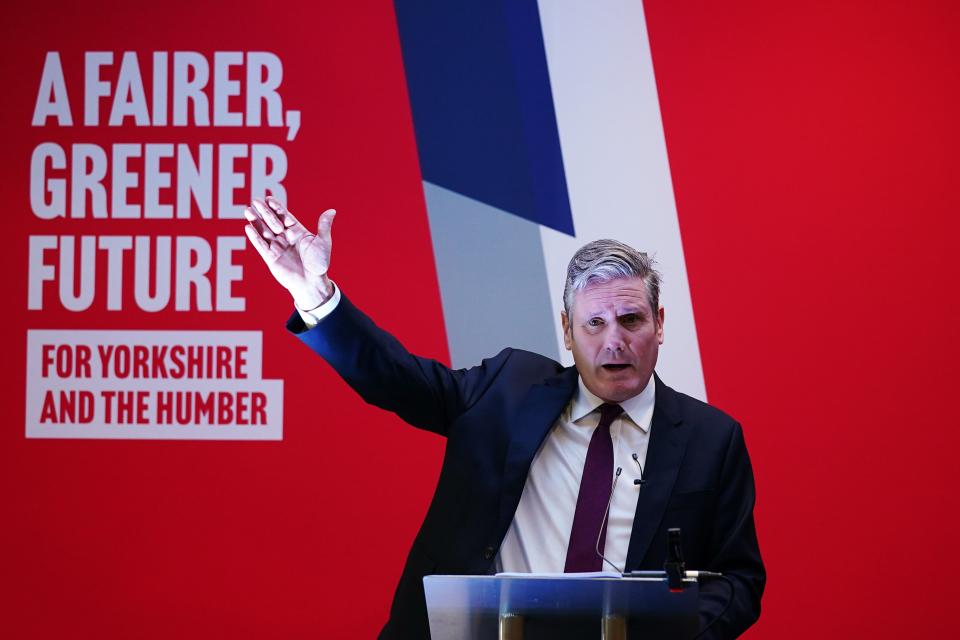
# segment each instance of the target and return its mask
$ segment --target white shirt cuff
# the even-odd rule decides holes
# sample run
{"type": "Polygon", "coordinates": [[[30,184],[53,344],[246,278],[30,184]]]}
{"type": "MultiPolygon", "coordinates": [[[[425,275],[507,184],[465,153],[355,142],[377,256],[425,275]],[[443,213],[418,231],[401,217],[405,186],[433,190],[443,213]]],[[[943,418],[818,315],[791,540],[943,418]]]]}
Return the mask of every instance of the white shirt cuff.
{"type": "Polygon", "coordinates": [[[334,292],[330,299],[314,309],[307,311],[301,309],[295,306],[305,325],[309,329],[314,328],[319,322],[338,307],[341,297],[340,289],[335,284],[331,282],[334,288],[334,292]]]}

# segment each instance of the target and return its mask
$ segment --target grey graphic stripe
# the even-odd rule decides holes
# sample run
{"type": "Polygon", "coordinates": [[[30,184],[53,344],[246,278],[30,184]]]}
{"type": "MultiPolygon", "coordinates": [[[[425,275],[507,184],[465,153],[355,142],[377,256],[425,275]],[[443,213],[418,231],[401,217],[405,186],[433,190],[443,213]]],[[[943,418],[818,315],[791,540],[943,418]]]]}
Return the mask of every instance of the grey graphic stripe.
{"type": "Polygon", "coordinates": [[[563,279],[563,273],[546,274],[539,225],[455,192],[425,181],[424,189],[452,365],[456,368],[471,366],[509,346],[526,349],[556,359],[559,355],[553,325],[559,323],[559,309],[552,309],[547,276],[563,279]]]}

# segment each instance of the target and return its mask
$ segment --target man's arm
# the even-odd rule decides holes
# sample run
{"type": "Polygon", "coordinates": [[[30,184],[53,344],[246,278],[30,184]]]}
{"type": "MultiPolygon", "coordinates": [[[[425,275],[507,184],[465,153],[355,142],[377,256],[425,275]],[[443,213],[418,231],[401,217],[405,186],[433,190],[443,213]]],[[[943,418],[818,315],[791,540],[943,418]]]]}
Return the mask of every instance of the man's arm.
{"type": "Polygon", "coordinates": [[[701,629],[710,624],[709,630],[699,638],[717,639],[737,637],[758,619],[760,612],[760,603],[766,580],[765,570],[760,554],[754,522],[755,487],[752,469],[740,425],[736,423],[726,451],[720,481],[720,493],[716,506],[715,525],[709,543],[712,558],[706,570],[722,572],[734,586],[732,595],[729,585],[721,580],[709,580],[701,583],[700,596],[701,629]]]}
{"type": "Polygon", "coordinates": [[[471,369],[452,370],[437,361],[411,355],[399,342],[351,304],[327,276],[332,250],[331,229],[335,211],[327,210],[319,217],[317,234],[312,234],[277,199],[257,200],[243,212],[248,223],[244,231],[278,282],[290,292],[297,310],[288,322],[287,328],[329,363],[367,402],[396,413],[412,425],[445,435],[450,424],[483,394],[493,377],[509,356],[509,349],[471,369]]]}
{"type": "Polygon", "coordinates": [[[287,325],[288,330],[331,365],[337,372],[366,402],[395,413],[411,425],[447,436],[449,425],[480,398],[511,354],[508,349],[470,369],[452,370],[440,362],[412,354],[393,336],[379,327],[346,297],[341,295],[339,302],[314,328],[308,329],[300,312],[292,314],[287,325]]]}

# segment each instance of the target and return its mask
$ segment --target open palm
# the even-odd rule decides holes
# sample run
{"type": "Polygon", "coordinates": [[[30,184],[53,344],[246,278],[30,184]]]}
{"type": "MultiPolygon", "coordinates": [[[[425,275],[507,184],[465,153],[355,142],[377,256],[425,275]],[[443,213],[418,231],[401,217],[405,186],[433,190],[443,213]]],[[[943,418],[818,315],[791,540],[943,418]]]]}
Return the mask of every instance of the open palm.
{"type": "Polygon", "coordinates": [[[248,238],[260,255],[277,281],[292,294],[298,305],[320,303],[329,290],[329,282],[326,275],[329,268],[332,245],[331,228],[336,211],[326,210],[318,219],[318,232],[313,234],[289,212],[279,200],[269,197],[265,201],[257,200],[243,211],[248,223],[245,229],[248,238]]]}

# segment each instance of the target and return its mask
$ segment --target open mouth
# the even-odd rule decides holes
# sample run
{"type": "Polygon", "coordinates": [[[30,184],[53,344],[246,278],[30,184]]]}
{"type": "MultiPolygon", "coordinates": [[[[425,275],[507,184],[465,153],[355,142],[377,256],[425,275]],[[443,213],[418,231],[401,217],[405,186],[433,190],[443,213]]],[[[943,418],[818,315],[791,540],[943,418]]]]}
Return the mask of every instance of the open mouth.
{"type": "Polygon", "coordinates": [[[603,364],[602,366],[605,370],[612,371],[620,371],[628,368],[631,366],[628,364],[603,364]]]}

